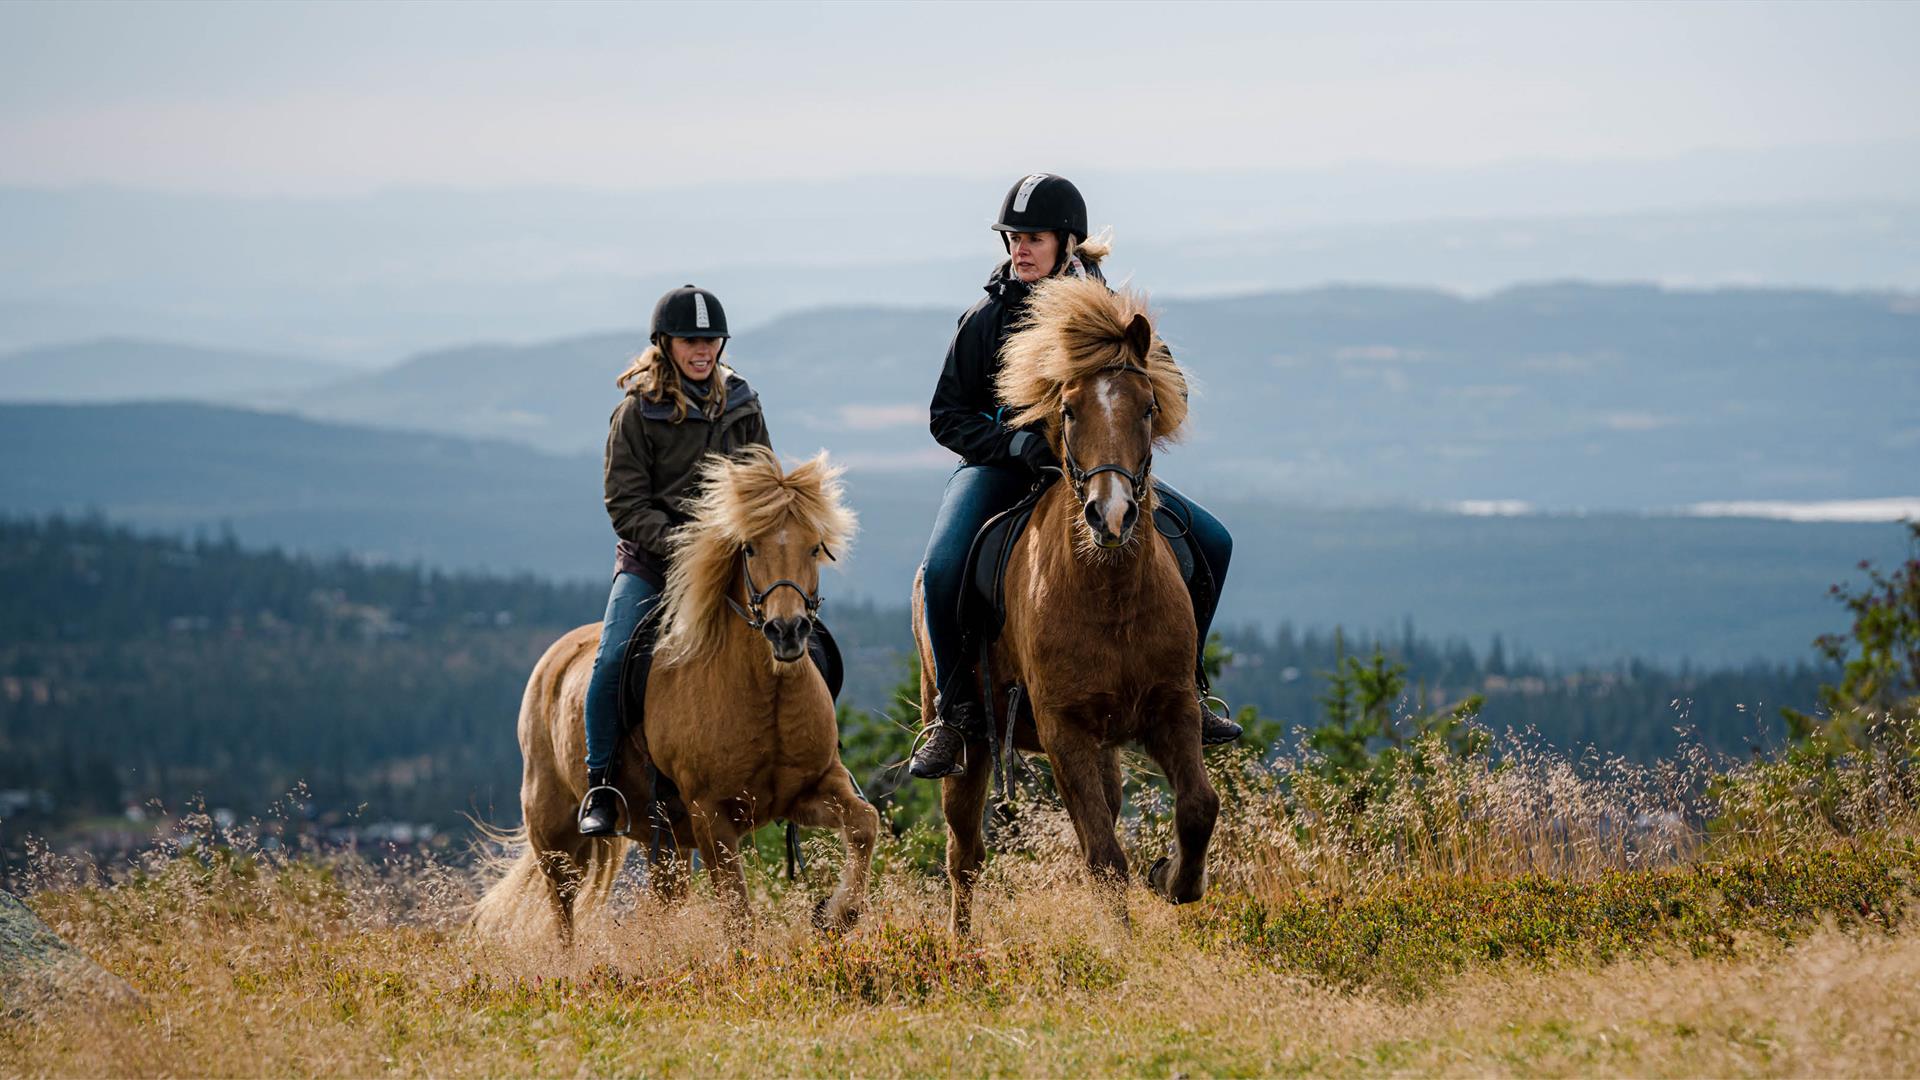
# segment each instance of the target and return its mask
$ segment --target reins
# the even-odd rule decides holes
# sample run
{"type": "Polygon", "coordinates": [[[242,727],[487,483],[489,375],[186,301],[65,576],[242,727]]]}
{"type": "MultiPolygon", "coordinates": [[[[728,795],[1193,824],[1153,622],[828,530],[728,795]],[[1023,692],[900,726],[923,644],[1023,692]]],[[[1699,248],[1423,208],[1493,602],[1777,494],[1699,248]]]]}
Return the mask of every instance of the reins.
{"type": "MultiPolygon", "coordinates": [[[[764,589],[759,589],[751,574],[750,560],[754,552],[750,544],[743,549],[741,563],[742,575],[749,603],[744,607],[730,596],[726,597],[728,604],[753,630],[763,630],[767,622],[764,606],[766,599],[773,593],[783,587],[792,589],[802,597],[807,616],[811,620],[816,619],[823,600],[817,591],[809,592],[797,582],[790,579],[778,579],[764,589]]],[[[837,561],[837,558],[823,542],[819,550],[831,561],[837,561]]]]}

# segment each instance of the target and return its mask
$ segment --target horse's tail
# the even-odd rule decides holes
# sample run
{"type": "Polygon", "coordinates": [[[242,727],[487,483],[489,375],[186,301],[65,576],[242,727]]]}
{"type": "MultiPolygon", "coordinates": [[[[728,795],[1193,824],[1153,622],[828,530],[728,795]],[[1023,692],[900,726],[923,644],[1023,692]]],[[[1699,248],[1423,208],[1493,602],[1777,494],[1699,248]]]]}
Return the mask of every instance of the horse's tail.
{"type": "Polygon", "coordinates": [[[477,860],[483,874],[498,875],[470,911],[468,923],[476,931],[488,937],[511,938],[536,930],[569,934],[570,928],[556,925],[561,916],[560,889],[568,889],[572,921],[603,906],[609,898],[632,842],[623,838],[583,841],[572,852],[550,851],[543,854],[532,845],[525,825],[507,832],[475,821],[484,846],[477,860]],[[550,874],[542,859],[572,872],[550,874]]]}

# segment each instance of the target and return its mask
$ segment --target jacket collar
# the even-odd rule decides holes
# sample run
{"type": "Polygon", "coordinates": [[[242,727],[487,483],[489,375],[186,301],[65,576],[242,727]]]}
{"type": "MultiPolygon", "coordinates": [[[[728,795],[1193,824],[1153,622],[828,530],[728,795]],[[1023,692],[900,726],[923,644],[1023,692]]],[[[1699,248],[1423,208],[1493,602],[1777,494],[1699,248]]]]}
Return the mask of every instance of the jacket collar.
{"type": "MultiPolygon", "coordinates": [[[[1011,270],[1011,260],[1006,260],[997,266],[991,273],[984,287],[985,291],[1010,305],[1021,303],[1031,294],[1032,286],[1021,280],[1011,270]]],[[[1086,277],[1104,282],[1105,278],[1097,263],[1082,261],[1077,258],[1072,261],[1086,277]]]]}
{"type": "MultiPolygon", "coordinates": [[[[747,382],[736,374],[728,370],[726,380],[726,403],[722,411],[722,419],[757,400],[757,392],[751,388],[747,382]]],[[[674,410],[672,403],[664,400],[656,402],[640,398],[641,414],[647,419],[672,421],[674,410]]],[[[706,422],[708,418],[702,413],[690,409],[684,420],[706,422]]]]}

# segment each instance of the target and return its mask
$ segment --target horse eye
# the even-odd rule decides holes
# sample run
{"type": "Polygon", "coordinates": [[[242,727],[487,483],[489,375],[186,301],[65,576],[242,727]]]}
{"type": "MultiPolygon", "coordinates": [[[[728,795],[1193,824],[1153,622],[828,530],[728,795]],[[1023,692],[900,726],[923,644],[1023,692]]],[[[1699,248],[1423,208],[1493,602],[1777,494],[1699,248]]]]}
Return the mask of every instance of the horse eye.
{"type": "Polygon", "coordinates": [[[814,558],[818,558],[821,556],[822,546],[816,543],[812,549],[811,556],[814,558]]]}
{"type": "Polygon", "coordinates": [[[754,546],[750,543],[743,546],[743,552],[746,557],[751,558],[755,556],[755,551],[754,546]]]}
{"type": "Polygon", "coordinates": [[[1074,413],[1070,406],[1063,406],[1063,414],[1066,421],[1071,421],[1075,418],[1074,413]]]}

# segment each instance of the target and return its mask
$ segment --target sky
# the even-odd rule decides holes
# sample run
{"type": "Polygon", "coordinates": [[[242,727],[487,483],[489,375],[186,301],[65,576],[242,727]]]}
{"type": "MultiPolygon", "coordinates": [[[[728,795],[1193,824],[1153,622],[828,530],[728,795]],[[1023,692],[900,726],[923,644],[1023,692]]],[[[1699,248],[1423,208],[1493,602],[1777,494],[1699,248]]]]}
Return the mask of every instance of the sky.
{"type": "Polygon", "coordinates": [[[1919,4],[1128,4],[720,5],[31,3],[0,3],[0,186],[97,185],[172,192],[328,196],[410,187],[651,189],[734,180],[822,180],[877,175],[1016,176],[1043,161],[1054,172],[1259,172],[1377,163],[1455,170],[1525,159],[1617,161],[1669,157],[1704,150],[1873,145],[1920,139],[1919,4]]]}

